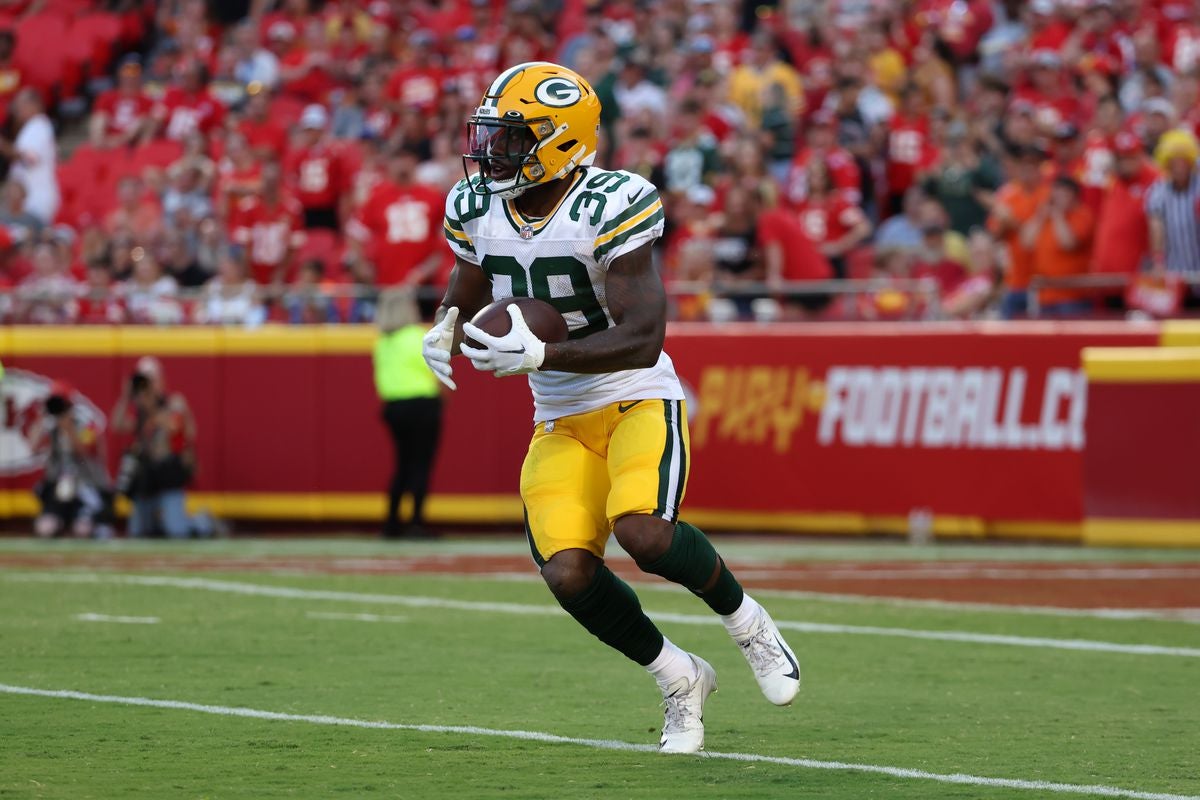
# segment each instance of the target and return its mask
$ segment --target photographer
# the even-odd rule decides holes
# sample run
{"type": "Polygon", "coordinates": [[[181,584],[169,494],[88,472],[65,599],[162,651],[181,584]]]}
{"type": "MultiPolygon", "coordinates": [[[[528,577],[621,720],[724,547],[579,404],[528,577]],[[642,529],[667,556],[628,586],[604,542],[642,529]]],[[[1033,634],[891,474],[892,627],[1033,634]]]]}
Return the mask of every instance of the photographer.
{"type": "Polygon", "coordinates": [[[45,403],[45,412],[33,443],[34,452],[46,452],[47,460],[43,477],[34,490],[42,506],[34,524],[35,535],[46,538],[57,536],[67,531],[79,538],[110,538],[112,531],[112,493],[109,479],[104,466],[103,442],[94,427],[81,424],[74,413],[72,398],[74,390],[65,383],[55,382],[45,403]]]}
{"type": "Polygon", "coordinates": [[[132,537],[147,537],[161,533],[170,538],[186,538],[193,533],[193,524],[186,511],[184,489],[190,482],[195,471],[195,421],[188,404],[180,393],[166,393],[161,366],[157,359],[146,357],[140,359],[112,413],[112,421],[114,432],[133,435],[133,441],[122,458],[116,488],[133,502],[127,533],[132,537]]]}

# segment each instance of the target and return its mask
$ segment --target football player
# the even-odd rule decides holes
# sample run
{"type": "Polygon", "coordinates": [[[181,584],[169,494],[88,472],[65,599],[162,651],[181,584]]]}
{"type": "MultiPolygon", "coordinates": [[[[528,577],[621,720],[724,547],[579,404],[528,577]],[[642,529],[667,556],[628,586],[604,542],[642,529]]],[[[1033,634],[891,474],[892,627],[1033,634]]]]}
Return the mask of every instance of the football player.
{"type": "Polygon", "coordinates": [[[679,517],[690,461],[685,395],[663,346],[666,318],[665,291],[652,263],[651,246],[663,231],[663,207],[654,186],[637,175],[594,167],[601,106],[591,85],[575,72],[552,63],[532,62],[511,67],[494,80],[468,121],[467,177],[447,197],[444,232],[457,260],[435,324],[424,339],[424,358],[441,380],[453,390],[451,356],[461,351],[475,367],[501,377],[528,374],[535,401],[535,429],[520,479],[530,549],[547,585],[563,608],[596,637],[647,669],[656,678],[666,701],[660,748],[667,752],[696,752],[704,746],[704,702],[718,685],[711,665],[668,641],[642,610],[635,592],[604,565],[605,546],[611,532],[642,570],[685,586],[716,611],[747,659],[766,698],[777,706],[791,703],[801,678],[795,657],[766,611],[745,592],[702,532],[679,517]],[[530,330],[517,307],[510,304],[511,332],[496,338],[465,321],[490,302],[515,297],[537,297],[558,309],[570,327],[567,342],[541,342],[530,330]],[[463,345],[464,332],[481,347],[463,345]]]}

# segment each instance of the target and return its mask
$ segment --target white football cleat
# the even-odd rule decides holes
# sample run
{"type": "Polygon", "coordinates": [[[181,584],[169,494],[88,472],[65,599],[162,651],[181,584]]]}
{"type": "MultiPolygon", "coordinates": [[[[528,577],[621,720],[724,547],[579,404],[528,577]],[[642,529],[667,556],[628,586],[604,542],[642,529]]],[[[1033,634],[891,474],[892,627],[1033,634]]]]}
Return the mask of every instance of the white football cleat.
{"type": "Polygon", "coordinates": [[[797,695],[800,684],[800,672],[795,655],[783,639],[777,627],[765,609],[760,608],[747,630],[734,636],[735,640],[753,671],[762,692],[771,703],[781,706],[789,705],[797,695]]]}
{"type": "Polygon", "coordinates": [[[698,676],[693,681],[682,677],[663,688],[665,712],[659,751],[666,753],[696,753],[704,748],[703,708],[708,696],[717,690],[716,672],[706,661],[694,655],[689,654],[698,671],[698,676]]]}

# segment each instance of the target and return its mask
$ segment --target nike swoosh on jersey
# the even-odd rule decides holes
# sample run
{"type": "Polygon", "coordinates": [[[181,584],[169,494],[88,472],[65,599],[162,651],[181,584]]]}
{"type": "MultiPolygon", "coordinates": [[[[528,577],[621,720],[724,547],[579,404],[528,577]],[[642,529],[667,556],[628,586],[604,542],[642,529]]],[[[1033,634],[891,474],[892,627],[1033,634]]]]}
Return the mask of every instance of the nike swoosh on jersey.
{"type": "Polygon", "coordinates": [[[618,403],[618,412],[623,414],[637,405],[643,401],[639,400],[628,403],[618,403]]]}
{"type": "Polygon", "coordinates": [[[632,195],[627,195],[627,202],[632,205],[640,196],[643,193],[644,189],[643,189],[632,195]]]}

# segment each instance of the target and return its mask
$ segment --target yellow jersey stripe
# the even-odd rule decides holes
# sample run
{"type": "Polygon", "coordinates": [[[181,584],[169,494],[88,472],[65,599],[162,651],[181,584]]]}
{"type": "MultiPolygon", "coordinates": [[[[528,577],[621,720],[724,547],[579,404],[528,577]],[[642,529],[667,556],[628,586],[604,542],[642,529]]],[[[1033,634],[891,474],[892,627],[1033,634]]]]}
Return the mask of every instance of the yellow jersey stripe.
{"type": "Polygon", "coordinates": [[[661,201],[659,200],[634,217],[624,222],[617,228],[602,235],[595,240],[594,244],[594,248],[598,248],[623,232],[630,229],[662,209],[661,201]]]}
{"type": "Polygon", "coordinates": [[[444,223],[444,231],[460,240],[469,242],[470,238],[463,232],[453,229],[448,223],[444,223]]]}

